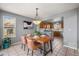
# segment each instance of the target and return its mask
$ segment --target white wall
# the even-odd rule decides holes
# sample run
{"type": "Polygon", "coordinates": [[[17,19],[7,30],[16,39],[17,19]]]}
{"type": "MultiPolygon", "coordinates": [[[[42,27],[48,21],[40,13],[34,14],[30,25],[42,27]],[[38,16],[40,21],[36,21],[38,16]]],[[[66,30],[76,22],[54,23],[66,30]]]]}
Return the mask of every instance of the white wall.
{"type": "Polygon", "coordinates": [[[64,45],[74,48],[77,48],[77,11],[76,10],[72,10],[74,11],[68,12],[68,13],[64,15],[64,45]]]}
{"type": "Polygon", "coordinates": [[[76,49],[77,47],[77,9],[73,9],[75,10],[69,10],[71,11],[64,12],[60,14],[55,15],[51,17],[49,17],[49,18],[53,19],[57,17],[62,17],[63,15],[64,19],[64,33],[63,31],[64,36],[63,34],[64,38],[63,41],[64,45],[69,47],[74,48],[76,49]]]}
{"type": "Polygon", "coordinates": [[[78,12],[77,15],[77,20],[78,18],[77,23],[78,27],[77,25],[78,29],[77,27],[78,30],[77,33],[77,39],[78,37],[77,43],[77,47],[79,50],[79,7],[77,11],[78,12]]]}

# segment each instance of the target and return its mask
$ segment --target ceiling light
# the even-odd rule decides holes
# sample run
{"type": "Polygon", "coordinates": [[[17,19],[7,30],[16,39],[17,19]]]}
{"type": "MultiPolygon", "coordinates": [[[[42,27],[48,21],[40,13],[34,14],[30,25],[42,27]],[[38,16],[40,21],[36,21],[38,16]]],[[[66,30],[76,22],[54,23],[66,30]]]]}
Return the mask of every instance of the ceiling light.
{"type": "Polygon", "coordinates": [[[36,8],[36,15],[33,21],[34,24],[39,25],[41,23],[41,19],[38,15],[38,8],[36,8]]]}

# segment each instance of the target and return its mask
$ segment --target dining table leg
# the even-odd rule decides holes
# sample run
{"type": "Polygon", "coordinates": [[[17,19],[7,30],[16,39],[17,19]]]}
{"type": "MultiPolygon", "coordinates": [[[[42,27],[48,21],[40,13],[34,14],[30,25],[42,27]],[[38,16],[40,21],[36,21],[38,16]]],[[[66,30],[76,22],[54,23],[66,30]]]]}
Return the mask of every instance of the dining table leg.
{"type": "Polygon", "coordinates": [[[52,40],[50,40],[50,46],[51,54],[53,52],[52,47],[52,40]]]}
{"type": "Polygon", "coordinates": [[[29,48],[27,48],[28,49],[27,52],[27,56],[29,53],[29,48]]]}
{"type": "Polygon", "coordinates": [[[43,56],[45,56],[46,51],[45,42],[43,45],[43,56]]]}

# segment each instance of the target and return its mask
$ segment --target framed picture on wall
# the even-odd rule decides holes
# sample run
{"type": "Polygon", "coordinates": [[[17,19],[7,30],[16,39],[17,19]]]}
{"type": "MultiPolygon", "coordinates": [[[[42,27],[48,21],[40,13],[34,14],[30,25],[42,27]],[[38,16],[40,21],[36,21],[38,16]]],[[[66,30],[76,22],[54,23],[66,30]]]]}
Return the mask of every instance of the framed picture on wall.
{"type": "Polygon", "coordinates": [[[3,35],[4,39],[6,37],[16,37],[16,18],[12,16],[5,16],[7,15],[3,16],[3,35]]]}
{"type": "Polygon", "coordinates": [[[33,28],[33,24],[32,21],[23,21],[24,27],[24,29],[32,29],[33,28]]]}

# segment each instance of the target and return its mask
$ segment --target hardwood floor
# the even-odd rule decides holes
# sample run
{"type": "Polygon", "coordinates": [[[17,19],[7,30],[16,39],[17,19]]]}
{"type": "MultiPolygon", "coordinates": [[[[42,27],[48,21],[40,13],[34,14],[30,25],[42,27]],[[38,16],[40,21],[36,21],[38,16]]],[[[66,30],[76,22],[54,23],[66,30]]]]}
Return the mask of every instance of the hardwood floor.
{"type": "MultiPolygon", "coordinates": [[[[79,52],[78,51],[67,47],[63,47],[63,40],[60,38],[55,38],[55,41],[54,39],[52,46],[53,44],[53,53],[51,53],[51,52],[46,55],[48,56],[79,56],[79,52]]],[[[15,45],[10,47],[11,48],[1,50],[0,53],[1,56],[27,56],[27,46],[25,52],[22,48],[21,50],[21,44],[19,43],[15,45]]],[[[37,50],[38,51],[34,51],[34,56],[41,56],[43,55],[39,53],[41,52],[37,50]]],[[[31,56],[31,50],[29,54],[28,56],[31,56]]]]}

